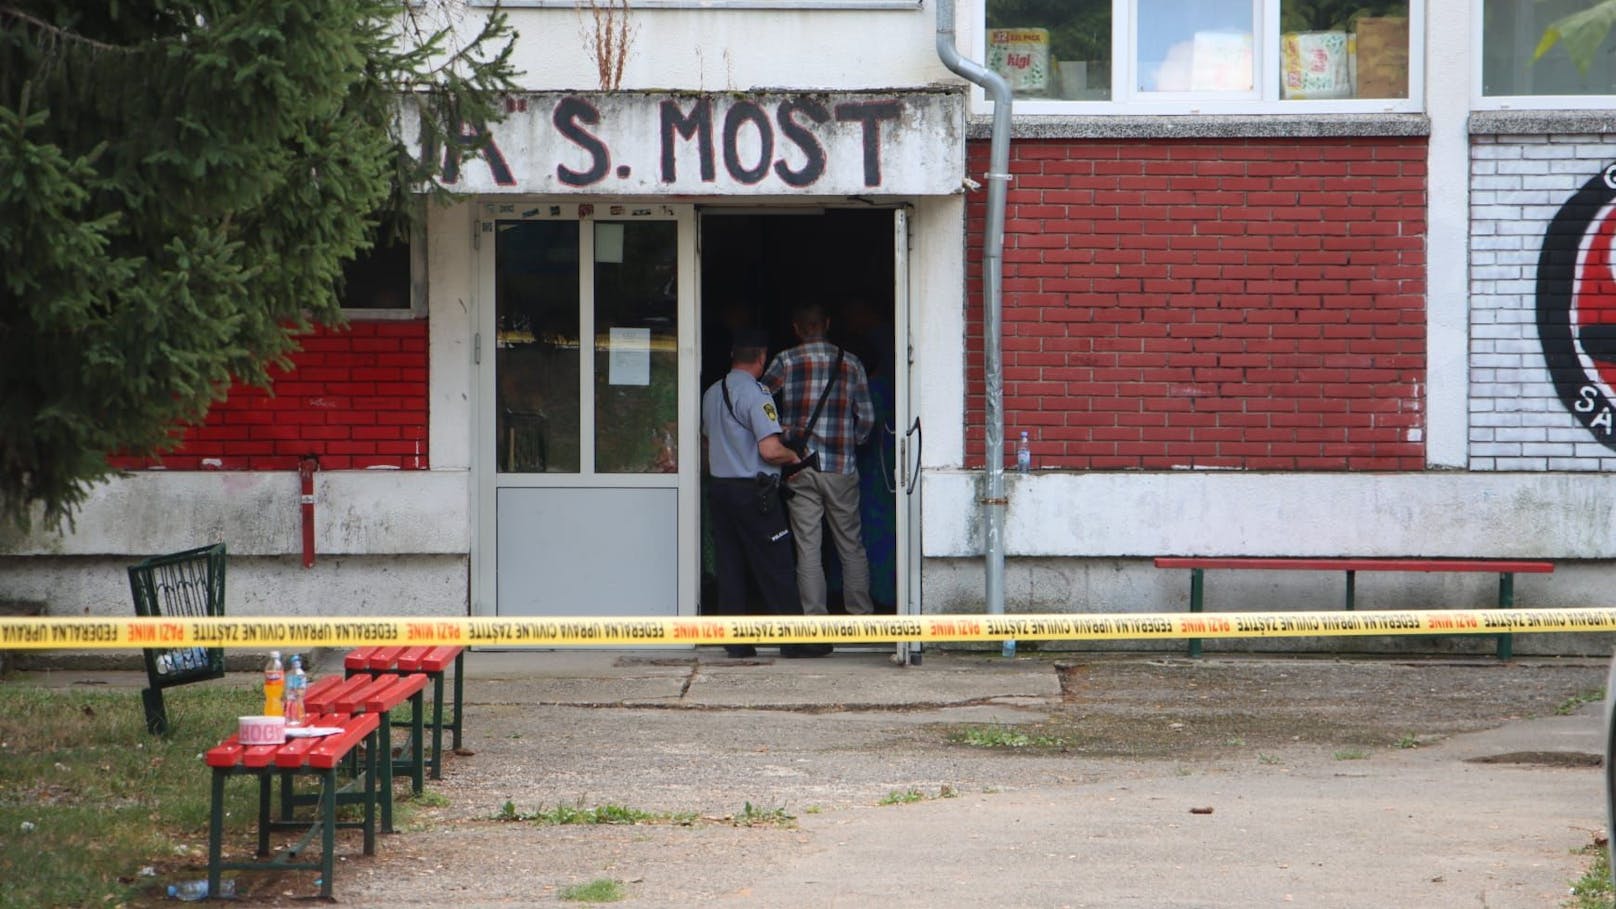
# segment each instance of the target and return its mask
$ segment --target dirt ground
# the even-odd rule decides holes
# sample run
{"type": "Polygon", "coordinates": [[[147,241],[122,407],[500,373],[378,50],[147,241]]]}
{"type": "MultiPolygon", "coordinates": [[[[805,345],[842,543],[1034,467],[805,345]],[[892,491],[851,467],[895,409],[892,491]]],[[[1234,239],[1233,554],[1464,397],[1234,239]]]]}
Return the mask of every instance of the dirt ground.
{"type": "MultiPolygon", "coordinates": [[[[1552,906],[1587,862],[1572,851],[1602,833],[1603,804],[1586,797],[1586,818],[1544,820],[1551,843],[1521,872],[1497,853],[1515,840],[1431,843],[1434,857],[1451,850],[1459,867],[1442,871],[1443,857],[1414,863],[1415,887],[1435,888],[1406,902],[1377,892],[1352,865],[1335,873],[1298,855],[1280,867],[1310,865],[1284,900],[1260,889],[1242,897],[1238,884],[1259,885],[1251,874],[1199,896],[1174,884],[1171,899],[1145,883],[1142,897],[1113,903],[1096,880],[1075,897],[1069,880],[1036,881],[1051,861],[1095,854],[1117,822],[1039,857],[1000,850],[989,872],[1018,876],[1013,895],[977,890],[983,874],[960,878],[954,888],[792,885],[826,862],[865,882],[915,872],[934,882],[940,869],[874,855],[893,836],[957,844],[941,863],[978,861],[995,807],[1018,806],[1003,840],[1068,799],[1093,811],[1120,798],[1146,798],[1129,819],[1178,794],[1224,810],[1297,788],[1287,804],[1299,805],[1321,789],[1363,784],[1411,806],[1421,797],[1457,799],[1431,782],[1467,772],[1469,787],[1508,787],[1530,803],[1535,789],[1598,791],[1600,755],[1530,747],[1483,755],[1442,750],[1457,737],[1559,712],[1594,709],[1609,664],[1593,659],[1389,658],[1184,658],[1132,655],[1039,655],[1026,671],[1027,690],[933,701],[882,703],[836,687],[836,660],[881,659],[880,655],[839,654],[801,684],[825,684],[825,695],[778,705],[615,699],[587,679],[572,687],[507,679],[468,682],[469,739],[424,803],[405,809],[404,833],[384,838],[374,858],[344,850],[337,874],[337,903],[358,906],[555,905],[566,887],[603,877],[624,882],[632,906],[680,906],[717,901],[760,906],[952,905],[1107,906],[1552,906]],[[562,807],[623,806],[661,819],[631,826],[544,825],[523,819],[562,807]],[[1460,860],[1470,854],[1491,856],[1485,869],[1460,860]]],[[[299,906],[314,892],[307,875],[243,877],[248,903],[299,906]]],[[[742,670],[703,654],[699,659],[618,664],[618,672],[723,672],[744,687],[742,670]]],[[[1528,837],[1519,808],[1522,826],[1451,818],[1466,833],[1528,837]]],[[[1142,837],[1169,851],[1187,810],[1182,806],[1142,837]]],[[[1360,849],[1387,851],[1375,831],[1352,828],[1333,834],[1360,849]]],[[[1347,818],[1359,796],[1346,795],[1323,813],[1347,818]]],[[[1076,831],[1074,816],[1059,808],[1056,830],[1076,831]]],[[[1298,835],[1275,826],[1277,849],[1298,835]]],[[[1322,855],[1337,856],[1342,845],[1324,842],[1322,855]]]]}

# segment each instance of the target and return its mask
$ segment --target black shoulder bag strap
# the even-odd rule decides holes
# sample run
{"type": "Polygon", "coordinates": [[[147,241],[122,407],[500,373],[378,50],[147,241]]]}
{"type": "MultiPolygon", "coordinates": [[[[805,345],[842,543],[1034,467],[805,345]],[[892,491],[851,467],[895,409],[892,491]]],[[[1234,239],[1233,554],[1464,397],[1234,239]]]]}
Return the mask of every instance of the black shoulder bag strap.
{"type": "Polygon", "coordinates": [[[824,388],[810,417],[802,432],[803,445],[806,444],[819,417],[831,391],[841,373],[841,368],[845,354],[845,349],[839,348],[833,368],[832,375],[824,388]]]}

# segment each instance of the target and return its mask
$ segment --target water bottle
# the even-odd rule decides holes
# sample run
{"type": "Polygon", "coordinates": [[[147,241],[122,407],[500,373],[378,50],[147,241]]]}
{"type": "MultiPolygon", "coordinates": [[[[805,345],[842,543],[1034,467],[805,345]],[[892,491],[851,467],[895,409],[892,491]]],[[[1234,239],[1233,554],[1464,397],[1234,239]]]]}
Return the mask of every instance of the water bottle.
{"type": "MultiPolygon", "coordinates": [[[[168,897],[183,901],[199,901],[207,899],[209,895],[207,879],[197,879],[169,885],[167,889],[168,897]]],[[[235,881],[231,879],[223,879],[220,884],[220,898],[233,898],[235,894],[235,881]]]]}
{"type": "Polygon", "coordinates": [[[1017,472],[1024,475],[1030,472],[1032,462],[1028,431],[1021,431],[1016,456],[1017,472]]]}
{"type": "Polygon", "coordinates": [[[264,673],[264,716],[282,716],[284,711],[285,674],[279,651],[271,651],[269,661],[264,673]]]}
{"type": "Polygon", "coordinates": [[[307,678],[298,655],[293,655],[290,659],[290,671],[285,683],[284,710],[285,721],[288,726],[302,726],[306,720],[306,707],[305,698],[307,686],[307,678]]]}

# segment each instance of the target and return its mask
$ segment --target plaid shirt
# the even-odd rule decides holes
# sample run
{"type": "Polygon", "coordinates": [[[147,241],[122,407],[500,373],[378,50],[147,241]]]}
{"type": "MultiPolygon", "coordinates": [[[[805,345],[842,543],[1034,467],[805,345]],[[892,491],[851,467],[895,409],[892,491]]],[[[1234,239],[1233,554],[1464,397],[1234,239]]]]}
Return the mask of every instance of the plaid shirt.
{"type": "MultiPolygon", "coordinates": [[[[827,473],[853,473],[856,465],[854,448],[868,437],[874,428],[875,418],[865,367],[857,356],[849,352],[843,360],[840,377],[831,391],[813,429],[809,449],[820,453],[820,471],[827,473]]],[[[781,407],[780,423],[789,434],[800,435],[825,389],[837,357],[838,347],[824,340],[812,340],[781,352],[770,365],[760,380],[765,387],[778,395],[781,407]]]]}

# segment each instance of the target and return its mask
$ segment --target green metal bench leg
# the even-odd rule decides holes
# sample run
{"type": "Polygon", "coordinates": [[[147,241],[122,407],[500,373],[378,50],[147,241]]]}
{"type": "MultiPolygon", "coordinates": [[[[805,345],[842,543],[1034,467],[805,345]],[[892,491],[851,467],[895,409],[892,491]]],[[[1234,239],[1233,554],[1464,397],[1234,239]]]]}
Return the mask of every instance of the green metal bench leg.
{"type": "MultiPolygon", "coordinates": [[[[380,735],[379,731],[372,734],[366,748],[366,760],[363,820],[362,824],[364,845],[363,850],[365,855],[374,855],[377,837],[376,810],[379,796],[377,784],[380,735]]],[[[382,761],[387,764],[391,763],[390,754],[382,761]]],[[[325,880],[330,881],[329,873],[325,880]]]]}
{"type": "MultiPolygon", "coordinates": [[[[1514,604],[1514,595],[1513,572],[1500,573],[1498,603],[1499,609],[1512,609],[1514,604]]],[[[1497,635],[1497,657],[1501,660],[1507,660],[1512,659],[1513,634],[1508,632],[1497,635]]]]}
{"type": "MultiPolygon", "coordinates": [[[[256,774],[259,786],[259,812],[257,856],[262,857],[270,855],[271,801],[274,775],[267,769],[256,774]]],[[[291,812],[290,801],[283,801],[283,817],[289,818],[291,812]]],[[[290,777],[283,777],[283,787],[290,785],[290,777]]],[[[283,798],[289,798],[284,787],[283,798]]]]}
{"type": "MultiPolygon", "coordinates": [[[[1191,568],[1190,613],[1199,613],[1203,612],[1204,582],[1203,568],[1191,568]]],[[[1190,658],[1200,658],[1202,654],[1202,640],[1198,638],[1189,638],[1188,653],[1190,658]]]]}
{"type": "Polygon", "coordinates": [[[443,672],[433,674],[434,700],[434,714],[432,726],[432,742],[431,777],[435,780],[441,779],[442,759],[442,741],[444,709],[444,681],[443,672]]]}
{"type": "Polygon", "coordinates": [[[410,741],[411,754],[410,761],[412,792],[418,796],[424,789],[424,743],[425,739],[424,692],[418,691],[411,696],[412,712],[412,721],[410,741]]]}
{"type": "Polygon", "coordinates": [[[384,833],[393,833],[393,777],[394,763],[392,759],[391,734],[391,723],[384,717],[377,727],[378,746],[383,758],[380,765],[380,788],[385,794],[381,800],[381,828],[384,833]]]}
{"type": "Polygon", "coordinates": [[[321,787],[319,808],[321,831],[321,865],[320,894],[323,899],[331,900],[333,887],[337,792],[336,767],[320,772],[321,787]]]}
{"type": "Polygon", "coordinates": [[[454,699],[454,719],[451,725],[452,733],[452,748],[458,752],[462,746],[463,687],[465,650],[462,650],[456,657],[455,662],[454,699]]]}
{"type": "Polygon", "coordinates": [[[208,885],[210,894],[217,894],[221,885],[222,859],[222,842],[225,780],[229,772],[221,768],[214,768],[212,776],[211,806],[209,826],[209,848],[208,885]]]}

